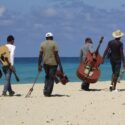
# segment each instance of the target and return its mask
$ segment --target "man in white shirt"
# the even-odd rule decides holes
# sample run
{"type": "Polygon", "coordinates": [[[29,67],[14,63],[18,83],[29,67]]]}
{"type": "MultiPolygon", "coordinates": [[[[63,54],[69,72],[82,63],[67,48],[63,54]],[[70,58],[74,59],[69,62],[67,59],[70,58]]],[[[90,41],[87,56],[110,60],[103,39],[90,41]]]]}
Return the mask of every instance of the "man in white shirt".
{"type": "Polygon", "coordinates": [[[4,87],[2,95],[5,96],[6,96],[6,93],[9,92],[9,96],[12,96],[16,93],[12,90],[11,85],[11,76],[13,68],[14,62],[14,54],[16,46],[14,44],[14,37],[11,35],[10,34],[7,38],[7,44],[5,45],[8,49],[10,53],[10,57],[9,61],[10,59],[10,64],[7,66],[3,66],[3,71],[5,75],[6,79],[6,84],[5,82],[4,87]]]}

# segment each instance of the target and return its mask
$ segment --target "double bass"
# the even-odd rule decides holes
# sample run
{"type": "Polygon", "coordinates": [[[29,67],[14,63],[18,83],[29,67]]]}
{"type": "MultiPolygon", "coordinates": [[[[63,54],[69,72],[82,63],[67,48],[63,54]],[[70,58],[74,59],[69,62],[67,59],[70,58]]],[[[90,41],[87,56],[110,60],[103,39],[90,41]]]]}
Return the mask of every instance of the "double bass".
{"type": "Polygon", "coordinates": [[[86,58],[84,62],[80,63],[80,65],[79,65],[76,73],[79,79],[84,80],[88,83],[95,83],[97,82],[99,78],[101,73],[99,67],[99,66],[102,62],[103,61],[101,55],[99,53],[99,49],[102,42],[104,38],[105,37],[101,37],[100,42],[99,40],[99,45],[97,47],[96,51],[94,53],[88,52],[86,58]]]}

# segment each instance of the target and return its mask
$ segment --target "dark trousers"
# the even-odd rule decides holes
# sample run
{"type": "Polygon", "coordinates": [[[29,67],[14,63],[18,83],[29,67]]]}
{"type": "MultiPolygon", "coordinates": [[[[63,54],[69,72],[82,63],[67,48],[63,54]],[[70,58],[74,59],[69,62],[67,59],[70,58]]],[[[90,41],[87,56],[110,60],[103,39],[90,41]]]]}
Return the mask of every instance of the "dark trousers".
{"type": "Polygon", "coordinates": [[[90,84],[85,81],[83,81],[81,85],[81,89],[85,90],[89,90],[89,88],[90,84]]]}
{"type": "Polygon", "coordinates": [[[112,61],[110,60],[111,65],[112,69],[112,72],[115,77],[118,78],[120,73],[121,65],[121,61],[120,60],[118,61],[112,61]]]}
{"type": "Polygon", "coordinates": [[[45,82],[43,94],[46,96],[50,96],[53,90],[55,76],[57,68],[57,65],[51,66],[53,65],[50,65],[44,64],[44,68],[46,76],[45,74],[45,82]]]}
{"type": "Polygon", "coordinates": [[[5,77],[6,83],[5,81],[3,92],[8,92],[6,91],[11,92],[12,92],[11,83],[11,78],[12,72],[9,68],[8,66],[6,66],[2,67],[2,68],[5,75],[5,77]]]}
{"type": "Polygon", "coordinates": [[[2,72],[0,68],[0,79],[2,76],[2,72]]]}

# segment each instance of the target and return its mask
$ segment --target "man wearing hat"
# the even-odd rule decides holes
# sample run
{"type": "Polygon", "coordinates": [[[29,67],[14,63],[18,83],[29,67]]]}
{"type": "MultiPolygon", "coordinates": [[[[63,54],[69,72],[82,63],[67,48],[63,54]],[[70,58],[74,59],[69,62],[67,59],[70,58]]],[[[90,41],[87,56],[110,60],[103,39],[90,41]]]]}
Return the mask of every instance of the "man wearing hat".
{"type": "MultiPolygon", "coordinates": [[[[94,52],[92,46],[93,48],[93,43],[91,39],[91,37],[90,39],[89,37],[85,39],[85,43],[84,44],[80,51],[80,61],[81,63],[84,62],[88,52],[94,53],[92,52],[94,52]]],[[[89,88],[90,84],[83,80],[82,84],[81,85],[81,89],[88,91],[89,91],[89,88]]],[[[94,56],[94,55],[93,54],[93,56],[94,56]]]]}
{"type": "Polygon", "coordinates": [[[40,49],[40,51],[38,63],[38,69],[39,73],[42,69],[42,67],[44,67],[45,73],[46,74],[45,77],[45,82],[43,94],[46,96],[51,96],[52,91],[53,89],[55,76],[58,64],[60,64],[60,59],[58,53],[58,48],[56,43],[53,39],[53,34],[51,32],[47,32],[49,33],[46,33],[45,38],[46,36],[46,40],[42,42],[40,49]]]}
{"type": "Polygon", "coordinates": [[[124,33],[119,30],[116,30],[116,31],[112,33],[112,35],[114,38],[113,40],[109,41],[108,45],[103,55],[103,61],[108,53],[112,69],[112,78],[110,88],[109,86],[110,91],[114,90],[117,91],[116,86],[120,71],[121,65],[122,61],[123,62],[123,66],[125,69],[125,63],[123,49],[123,43],[121,41],[121,37],[124,36],[124,33]]]}

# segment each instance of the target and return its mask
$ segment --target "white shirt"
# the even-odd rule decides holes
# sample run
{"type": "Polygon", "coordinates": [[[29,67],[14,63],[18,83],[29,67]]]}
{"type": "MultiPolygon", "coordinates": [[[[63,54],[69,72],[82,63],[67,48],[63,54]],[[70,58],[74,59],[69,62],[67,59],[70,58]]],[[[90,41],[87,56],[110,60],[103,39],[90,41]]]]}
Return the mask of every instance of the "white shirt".
{"type": "Polygon", "coordinates": [[[85,43],[87,44],[83,44],[85,45],[81,48],[80,57],[81,62],[83,60],[84,61],[88,52],[90,51],[92,54],[94,52],[93,48],[93,44],[89,43],[85,43]]]}
{"type": "Polygon", "coordinates": [[[13,67],[14,64],[14,58],[15,50],[16,46],[14,45],[8,44],[4,45],[9,49],[10,55],[10,62],[13,67]]]}

